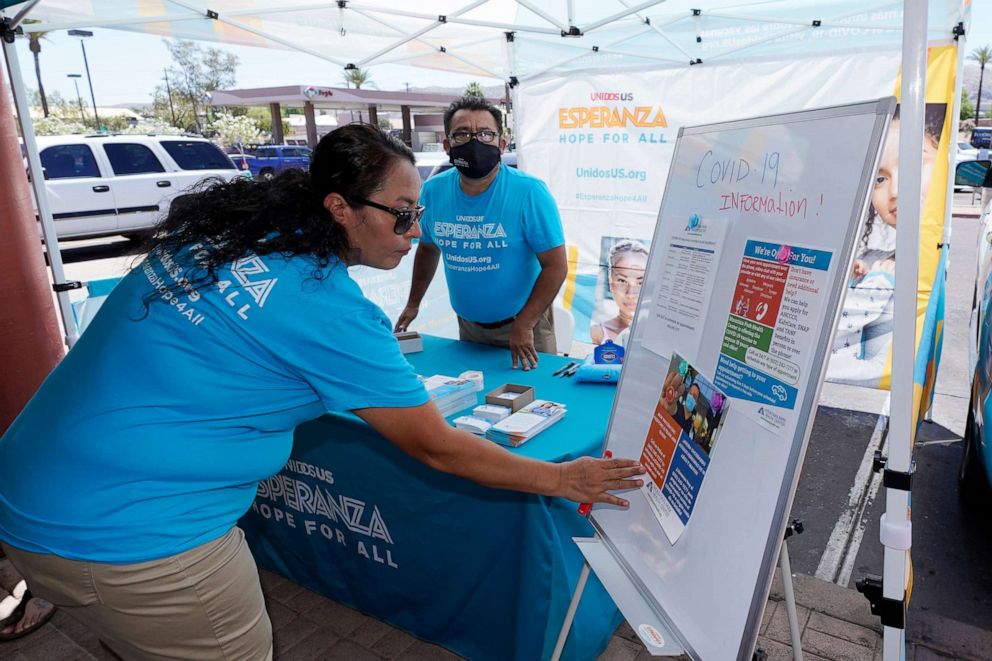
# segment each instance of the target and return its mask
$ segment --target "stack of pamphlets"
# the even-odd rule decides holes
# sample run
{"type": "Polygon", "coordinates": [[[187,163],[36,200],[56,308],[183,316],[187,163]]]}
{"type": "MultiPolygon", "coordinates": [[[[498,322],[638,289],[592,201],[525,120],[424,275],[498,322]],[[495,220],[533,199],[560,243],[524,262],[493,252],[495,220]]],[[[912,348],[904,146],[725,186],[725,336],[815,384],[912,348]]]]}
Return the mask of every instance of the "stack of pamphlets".
{"type": "Polygon", "coordinates": [[[494,442],[511,447],[518,447],[534,436],[564,417],[567,410],[564,404],[546,400],[536,400],[495,424],[486,433],[486,437],[494,442]]]}
{"type": "Polygon", "coordinates": [[[483,404],[473,408],[473,416],[483,419],[493,424],[502,420],[511,415],[512,411],[509,407],[487,404],[483,404]]]}
{"type": "Polygon", "coordinates": [[[491,426],[491,423],[484,419],[473,416],[460,416],[453,420],[454,426],[458,429],[466,431],[480,436],[484,436],[491,426]]]}
{"type": "Polygon", "coordinates": [[[436,375],[426,378],[419,376],[431,399],[439,409],[443,417],[447,417],[459,411],[475,406],[477,402],[477,384],[467,379],[463,379],[442,375],[436,375]]]}

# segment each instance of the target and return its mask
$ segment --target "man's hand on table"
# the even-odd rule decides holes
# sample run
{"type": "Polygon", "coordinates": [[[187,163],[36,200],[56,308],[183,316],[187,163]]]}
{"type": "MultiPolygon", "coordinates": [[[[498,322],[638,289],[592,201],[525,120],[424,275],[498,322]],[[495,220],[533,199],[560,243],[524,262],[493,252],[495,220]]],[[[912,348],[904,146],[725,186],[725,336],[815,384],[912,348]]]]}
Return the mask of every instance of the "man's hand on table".
{"type": "Polygon", "coordinates": [[[628,479],[646,472],[636,461],[628,459],[596,459],[589,457],[582,457],[575,460],[559,464],[559,473],[560,487],[555,495],[580,503],[607,503],[625,508],[629,506],[629,502],[607,492],[612,491],[638,488],[643,485],[643,481],[638,479],[628,479]]]}
{"type": "Polygon", "coordinates": [[[402,332],[407,330],[411,322],[419,315],[419,306],[412,306],[408,305],[403,310],[398,317],[394,328],[394,332],[402,332]]]}
{"type": "Polygon", "coordinates": [[[528,324],[518,319],[513,324],[511,331],[510,346],[512,361],[512,368],[517,370],[518,364],[525,371],[536,369],[538,362],[538,355],[534,343],[534,337],[533,324],[528,324]]]}

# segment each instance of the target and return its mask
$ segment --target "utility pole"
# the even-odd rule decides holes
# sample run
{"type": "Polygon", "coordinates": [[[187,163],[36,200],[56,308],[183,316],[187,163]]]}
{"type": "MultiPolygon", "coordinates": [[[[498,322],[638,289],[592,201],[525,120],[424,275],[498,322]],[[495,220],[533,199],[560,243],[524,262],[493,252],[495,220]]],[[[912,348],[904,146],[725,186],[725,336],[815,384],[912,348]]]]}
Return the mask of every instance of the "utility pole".
{"type": "Polygon", "coordinates": [[[91,78],[85,46],[85,39],[93,36],[93,32],[85,30],[76,29],[68,30],[68,35],[79,37],[80,39],[85,68],[92,100],[97,133],[101,131],[101,126],[98,114],[97,106],[91,78]]]}
{"type": "Polygon", "coordinates": [[[73,79],[74,84],[77,95],[77,100],[79,107],[80,115],[82,124],[85,126],[86,121],[84,113],[83,106],[80,93],[78,86],[78,79],[81,78],[81,74],[67,74],[67,78],[73,79]]]}

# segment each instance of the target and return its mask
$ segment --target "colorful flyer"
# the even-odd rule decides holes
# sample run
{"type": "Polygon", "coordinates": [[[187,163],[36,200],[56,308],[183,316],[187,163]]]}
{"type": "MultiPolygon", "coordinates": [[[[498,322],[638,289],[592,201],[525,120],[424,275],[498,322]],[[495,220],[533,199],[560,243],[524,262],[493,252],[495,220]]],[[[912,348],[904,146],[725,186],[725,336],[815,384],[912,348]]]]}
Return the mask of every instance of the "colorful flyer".
{"type": "Polygon", "coordinates": [[[645,482],[642,490],[672,545],[678,540],[689,521],[717,440],[728,402],[726,395],[715,387],[677,353],[673,353],[671,361],[640,457],[640,463],[646,469],[645,482]]]}
{"type": "Polygon", "coordinates": [[[791,423],[797,402],[801,400],[800,383],[809,370],[815,342],[819,331],[813,320],[821,318],[832,252],[749,239],[745,247],[728,316],[715,375],[714,383],[730,396],[751,404],[741,407],[745,413],[774,430],[781,430],[791,423]]]}

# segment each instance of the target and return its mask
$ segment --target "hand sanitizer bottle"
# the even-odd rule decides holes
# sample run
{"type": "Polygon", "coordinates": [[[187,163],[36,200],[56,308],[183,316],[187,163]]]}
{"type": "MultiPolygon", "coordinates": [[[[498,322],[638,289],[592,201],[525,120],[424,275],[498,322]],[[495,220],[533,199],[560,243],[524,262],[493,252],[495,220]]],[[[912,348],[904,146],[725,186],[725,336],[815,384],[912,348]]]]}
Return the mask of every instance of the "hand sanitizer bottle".
{"type": "Polygon", "coordinates": [[[623,362],[624,356],[624,348],[616,344],[611,340],[606,340],[606,342],[594,348],[594,363],[599,364],[619,364],[623,362]]]}

